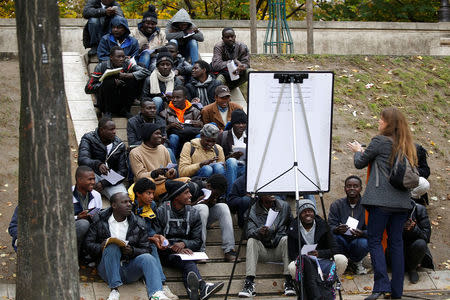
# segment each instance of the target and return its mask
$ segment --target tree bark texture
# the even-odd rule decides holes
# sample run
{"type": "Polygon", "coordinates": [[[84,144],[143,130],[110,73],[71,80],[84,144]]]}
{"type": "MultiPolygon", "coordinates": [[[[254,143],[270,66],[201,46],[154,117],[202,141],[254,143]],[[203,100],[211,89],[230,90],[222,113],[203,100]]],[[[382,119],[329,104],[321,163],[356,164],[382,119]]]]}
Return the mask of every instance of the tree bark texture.
{"type": "Polygon", "coordinates": [[[256,0],[250,0],[250,15],[251,43],[251,53],[256,55],[258,51],[257,46],[257,29],[256,10],[257,12],[256,5],[256,0]]]}
{"type": "Polygon", "coordinates": [[[314,54],[314,48],[313,29],[313,0],[306,0],[306,7],[307,15],[306,19],[307,23],[307,54],[314,54]]]}
{"type": "Polygon", "coordinates": [[[77,259],[71,190],[70,155],[68,140],[66,110],[59,24],[59,13],[57,1],[45,0],[15,0],[21,83],[21,98],[19,160],[18,261],[18,272],[16,294],[16,299],[48,300],[53,299],[79,299],[79,285],[77,259]]]}

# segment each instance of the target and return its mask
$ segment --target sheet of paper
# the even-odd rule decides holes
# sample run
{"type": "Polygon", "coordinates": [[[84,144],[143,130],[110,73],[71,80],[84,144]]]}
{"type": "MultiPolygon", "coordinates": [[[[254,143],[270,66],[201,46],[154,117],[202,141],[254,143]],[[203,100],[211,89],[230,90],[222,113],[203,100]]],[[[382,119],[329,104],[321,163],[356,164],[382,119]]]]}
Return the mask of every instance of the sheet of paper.
{"type": "Polygon", "coordinates": [[[301,255],[307,255],[308,252],[316,250],[317,244],[312,244],[308,245],[304,245],[301,250],[301,255]]]}
{"type": "Polygon", "coordinates": [[[117,68],[113,69],[107,69],[103,74],[99,80],[101,82],[107,77],[118,74],[119,73],[122,71],[122,68],[117,68]]]}
{"type": "Polygon", "coordinates": [[[183,38],[187,38],[195,34],[195,32],[190,32],[192,33],[189,33],[183,36],[183,38]]]}
{"type": "Polygon", "coordinates": [[[107,175],[101,175],[101,178],[106,180],[112,184],[113,185],[114,185],[118,182],[124,179],[124,177],[113,170],[111,168],[107,175]]]}
{"type": "Polygon", "coordinates": [[[204,188],[202,188],[202,193],[203,191],[204,196],[203,200],[208,200],[211,195],[212,191],[208,189],[204,188]]]}
{"type": "Polygon", "coordinates": [[[165,167],[168,169],[175,168],[177,167],[177,164],[172,163],[168,163],[169,164],[165,167]]]}
{"type": "Polygon", "coordinates": [[[347,235],[352,235],[352,232],[351,234],[350,229],[356,229],[358,225],[359,221],[356,219],[350,216],[349,216],[347,220],[346,225],[350,228],[344,233],[347,235]]]}
{"type": "Polygon", "coordinates": [[[266,221],[265,226],[270,227],[271,227],[279,213],[278,211],[275,211],[271,209],[269,209],[268,215],[266,221]]]}
{"type": "Polygon", "coordinates": [[[238,75],[236,75],[233,73],[237,68],[236,64],[231,59],[231,61],[227,63],[227,69],[228,69],[231,81],[233,81],[238,79],[241,77],[238,75]]]}
{"type": "Polygon", "coordinates": [[[235,152],[241,152],[244,154],[238,159],[241,161],[245,161],[246,159],[246,147],[242,147],[236,146],[233,145],[232,147],[232,151],[235,152]]]}
{"type": "Polygon", "coordinates": [[[204,252],[193,252],[193,254],[192,255],[186,254],[175,254],[178,255],[183,260],[207,260],[208,258],[207,254],[204,252]]]}

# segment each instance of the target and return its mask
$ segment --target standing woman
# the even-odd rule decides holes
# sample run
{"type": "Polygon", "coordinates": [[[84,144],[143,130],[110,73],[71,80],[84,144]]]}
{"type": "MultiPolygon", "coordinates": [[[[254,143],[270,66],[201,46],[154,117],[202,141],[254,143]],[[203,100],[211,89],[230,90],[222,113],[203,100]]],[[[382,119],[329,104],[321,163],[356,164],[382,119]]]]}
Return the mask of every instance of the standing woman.
{"type": "Polygon", "coordinates": [[[413,143],[411,133],[404,115],[396,108],[391,107],[382,111],[378,126],[379,134],[372,139],[365,151],[358,142],[348,143],[348,147],[354,152],[354,164],[356,168],[361,169],[371,164],[368,184],[361,202],[369,212],[368,225],[368,242],[374,273],[374,284],[371,295],[364,300],[372,300],[380,298],[387,293],[391,293],[392,299],[400,299],[403,293],[404,265],[402,232],[404,224],[407,219],[407,212],[411,207],[410,192],[397,189],[390,184],[388,178],[382,173],[389,174],[396,156],[406,157],[413,166],[417,166],[417,158],[416,149],[413,143]],[[392,280],[389,280],[382,244],[383,233],[386,228],[388,236],[388,246],[391,254],[392,280]]]}

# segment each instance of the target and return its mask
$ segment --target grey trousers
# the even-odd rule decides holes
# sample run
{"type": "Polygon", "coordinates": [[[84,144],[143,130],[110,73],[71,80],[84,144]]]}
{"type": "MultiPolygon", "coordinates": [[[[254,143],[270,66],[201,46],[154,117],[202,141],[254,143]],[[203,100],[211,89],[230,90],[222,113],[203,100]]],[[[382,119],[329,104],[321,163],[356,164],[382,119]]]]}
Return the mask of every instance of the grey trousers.
{"type": "Polygon", "coordinates": [[[89,228],[90,224],[90,223],[88,220],[84,219],[80,219],[75,221],[76,232],[77,240],[77,245],[78,255],[80,255],[80,250],[86,234],[89,228]]]}
{"type": "Polygon", "coordinates": [[[283,275],[289,275],[288,265],[290,263],[288,255],[287,244],[287,236],[283,236],[280,241],[276,248],[265,248],[261,241],[253,238],[249,238],[247,242],[246,259],[246,276],[256,276],[256,268],[258,261],[264,262],[283,261],[283,275]]]}

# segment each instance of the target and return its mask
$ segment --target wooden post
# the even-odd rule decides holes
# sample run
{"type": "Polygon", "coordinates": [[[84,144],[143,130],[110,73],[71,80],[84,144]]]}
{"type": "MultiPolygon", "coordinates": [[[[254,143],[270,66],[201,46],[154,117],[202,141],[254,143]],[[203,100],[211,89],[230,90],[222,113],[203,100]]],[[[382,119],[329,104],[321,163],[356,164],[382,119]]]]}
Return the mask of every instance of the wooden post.
{"type": "Polygon", "coordinates": [[[250,21],[251,49],[251,53],[256,55],[258,51],[257,46],[257,38],[256,9],[256,0],[250,0],[250,21]]]}
{"type": "Polygon", "coordinates": [[[19,149],[19,195],[18,218],[18,250],[16,299],[46,300],[51,299],[68,299],[79,300],[79,281],[71,189],[70,154],[68,142],[65,95],[61,51],[61,42],[57,1],[43,0],[15,0],[15,6],[21,82],[20,138],[19,149]]]}
{"type": "Polygon", "coordinates": [[[307,54],[314,54],[314,48],[313,29],[313,0],[306,0],[306,7],[307,15],[306,19],[307,27],[307,54]]]}

